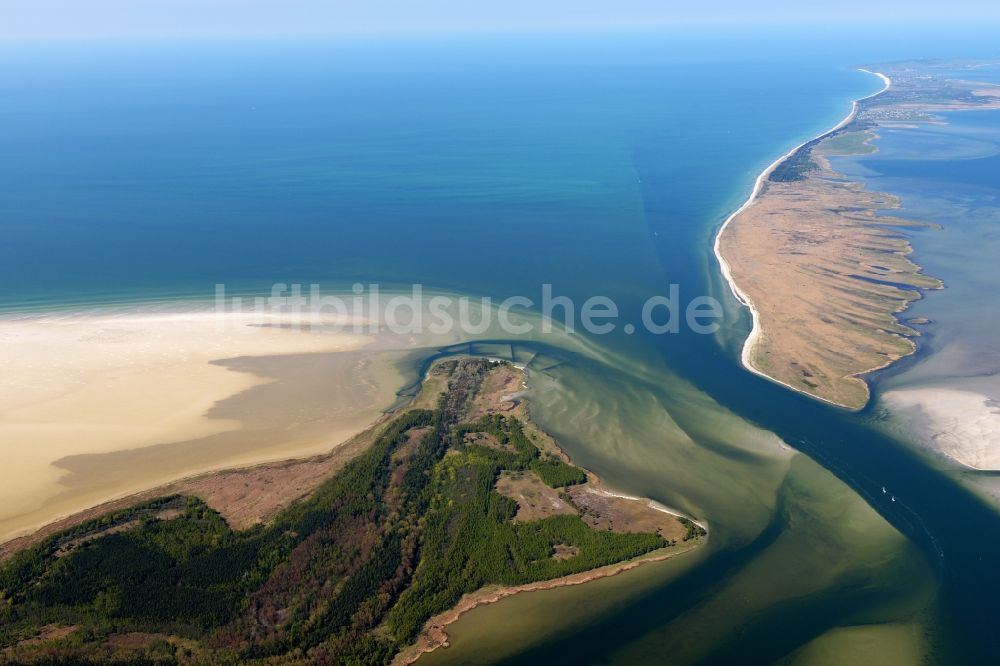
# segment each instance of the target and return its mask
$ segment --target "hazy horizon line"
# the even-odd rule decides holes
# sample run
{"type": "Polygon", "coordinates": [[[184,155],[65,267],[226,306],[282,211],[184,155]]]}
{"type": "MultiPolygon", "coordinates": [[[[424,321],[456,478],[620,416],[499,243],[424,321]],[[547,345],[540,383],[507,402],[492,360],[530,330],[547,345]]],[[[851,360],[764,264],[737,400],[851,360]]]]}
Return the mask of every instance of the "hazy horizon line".
{"type": "Polygon", "coordinates": [[[871,17],[859,27],[856,17],[845,16],[836,18],[816,18],[762,19],[758,21],[690,19],[656,22],[524,25],[355,28],[342,30],[302,29],[247,31],[188,31],[168,32],[144,31],[98,34],[13,34],[0,30],[1,45],[58,43],[159,42],[327,40],[352,41],[358,40],[399,39],[418,40],[445,37],[530,37],[550,35],[565,36],[603,34],[670,34],[678,31],[695,29],[704,34],[730,35],[751,37],[758,32],[782,31],[791,28],[850,28],[860,33],[876,33],[897,34],[900,30],[919,29],[966,28],[978,33],[1000,27],[1000,16],[951,18],[911,17],[896,19],[890,26],[879,24],[871,17]]]}

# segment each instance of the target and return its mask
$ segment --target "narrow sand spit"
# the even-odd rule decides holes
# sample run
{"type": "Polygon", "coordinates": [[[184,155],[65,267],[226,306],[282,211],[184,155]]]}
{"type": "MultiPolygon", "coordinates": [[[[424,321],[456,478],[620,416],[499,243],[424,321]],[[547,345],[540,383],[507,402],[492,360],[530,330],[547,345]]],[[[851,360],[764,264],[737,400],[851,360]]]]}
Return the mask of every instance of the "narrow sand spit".
{"type": "Polygon", "coordinates": [[[761,194],[769,177],[781,164],[794,155],[805,145],[836,132],[850,123],[858,113],[859,101],[880,95],[891,87],[891,80],[884,74],[863,69],[859,71],[877,76],[883,82],[883,88],[875,93],[852,102],[851,110],[843,119],[831,128],[796,146],[767,166],[757,177],[751,192],[745,202],[726,219],[715,236],[713,249],[722,274],[736,299],[750,311],[752,323],[750,333],[744,343],[741,355],[741,362],[746,369],[758,375],[793,390],[832,404],[838,404],[822,397],[811,394],[776,378],[756,367],[752,361],[754,350],[761,337],[760,314],[749,297],[740,287],[733,277],[731,267],[723,256],[722,239],[728,227],[745,211],[752,206],[761,194]]]}

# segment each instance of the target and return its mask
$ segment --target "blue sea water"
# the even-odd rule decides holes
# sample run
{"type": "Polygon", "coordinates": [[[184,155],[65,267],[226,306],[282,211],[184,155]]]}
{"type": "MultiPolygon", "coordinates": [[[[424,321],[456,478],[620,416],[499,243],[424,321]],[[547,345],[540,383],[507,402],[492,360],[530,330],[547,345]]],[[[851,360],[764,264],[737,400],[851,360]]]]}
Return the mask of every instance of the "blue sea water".
{"type": "MultiPolygon", "coordinates": [[[[927,33],[877,39],[878,34],[673,34],[492,36],[474,39],[207,43],[7,45],[0,52],[0,309],[15,310],[166,297],[211,298],[218,282],[234,290],[267,291],[274,282],[420,284],[471,294],[536,296],[544,282],[567,296],[611,295],[626,312],[676,282],[686,298],[720,291],[710,243],[720,221],[746,197],[758,172],[778,155],[841,120],[853,99],[878,90],[879,82],[854,67],[873,60],[931,55],[958,56],[989,54],[992,40],[927,40],[927,33]]],[[[946,607],[968,629],[972,660],[992,650],[991,614],[968,590],[1000,590],[999,574],[977,554],[1000,544],[997,515],[863,422],[752,377],[710,336],[621,335],[603,341],[632,358],[680,375],[736,414],[773,431],[830,468],[927,553],[941,575],[946,607]],[[905,509],[877,496],[884,482],[911,498],[905,509]],[[975,549],[962,543],[970,531],[979,536],[975,549]]],[[[795,619],[776,611],[717,651],[720,664],[751,646],[773,659],[849,616],[839,598],[815,600],[795,619]],[[781,628],[789,637],[769,648],[768,638],[781,628]]],[[[670,589],[639,606],[552,646],[551,651],[599,659],[604,638],[629,624],[653,631],[681,611],[670,589]]],[[[703,585],[732,565],[737,553],[729,552],[699,573],[703,585]]],[[[733,320],[727,327],[745,331],[745,320],[733,320]]]]}
{"type": "Polygon", "coordinates": [[[848,68],[810,63],[692,62],[651,39],[649,53],[578,58],[586,44],[571,44],[551,55],[539,44],[430,48],[421,44],[399,47],[264,44],[167,46],[157,49],[104,48],[82,53],[16,52],[0,63],[0,143],[5,149],[0,168],[0,303],[4,306],[175,293],[209,297],[218,281],[234,288],[268,288],[272,282],[415,282],[474,293],[524,290],[550,280],[578,293],[642,286],[656,289],[662,281],[644,209],[639,164],[652,152],[668,188],[668,211],[658,230],[667,239],[696,220],[703,226],[732,204],[775,149],[789,145],[845,114],[851,97],[872,90],[872,80],[848,68]],[[512,271],[507,260],[482,261],[486,247],[502,247],[518,256],[522,270],[512,271]],[[425,62],[408,63],[412,50],[425,62]]]}

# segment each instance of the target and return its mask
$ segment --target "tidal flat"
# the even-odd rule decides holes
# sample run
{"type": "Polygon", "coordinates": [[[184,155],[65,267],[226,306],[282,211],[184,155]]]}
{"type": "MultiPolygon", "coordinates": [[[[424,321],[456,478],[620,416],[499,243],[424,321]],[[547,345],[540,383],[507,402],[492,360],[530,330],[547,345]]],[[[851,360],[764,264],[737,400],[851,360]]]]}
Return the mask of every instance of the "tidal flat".
{"type": "Polygon", "coordinates": [[[325,333],[287,327],[297,323],[279,315],[246,316],[174,307],[172,311],[75,312],[0,319],[1,361],[4,371],[0,384],[0,447],[6,460],[0,482],[0,537],[7,539],[84,508],[209,469],[324,451],[368,426],[393,400],[402,380],[389,355],[362,350],[373,345],[374,337],[347,332],[325,333]]]}
{"type": "MultiPolygon", "coordinates": [[[[1000,111],[985,111],[972,114],[942,111],[928,121],[887,128],[879,135],[877,155],[835,158],[836,166],[874,188],[897,195],[904,204],[898,215],[933,221],[938,230],[913,235],[914,251],[928,271],[943,279],[947,287],[913,304],[908,313],[917,323],[920,350],[915,358],[878,376],[879,393],[875,414],[884,430],[914,442],[934,464],[946,469],[995,504],[1000,496],[992,472],[1000,466],[1000,426],[996,406],[1000,391],[996,378],[1000,363],[995,341],[999,321],[992,303],[996,297],[997,224],[1000,220],[995,173],[1000,166],[1000,111]]],[[[983,86],[1000,80],[996,66],[952,71],[951,76],[966,78],[974,74],[983,86]]]]}

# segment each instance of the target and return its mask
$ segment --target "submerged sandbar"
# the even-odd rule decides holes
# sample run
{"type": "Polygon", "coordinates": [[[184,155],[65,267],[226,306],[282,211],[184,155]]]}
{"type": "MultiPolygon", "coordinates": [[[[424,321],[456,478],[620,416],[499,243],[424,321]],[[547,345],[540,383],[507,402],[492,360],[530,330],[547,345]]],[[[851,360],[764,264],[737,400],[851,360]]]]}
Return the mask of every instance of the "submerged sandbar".
{"type": "Polygon", "coordinates": [[[0,541],[87,507],[188,475],[224,466],[243,465],[325,451],[367,427],[392,400],[401,380],[388,359],[365,351],[373,338],[353,332],[294,326],[284,316],[201,311],[134,312],[53,314],[0,320],[0,446],[5,462],[0,478],[0,541]]]}

